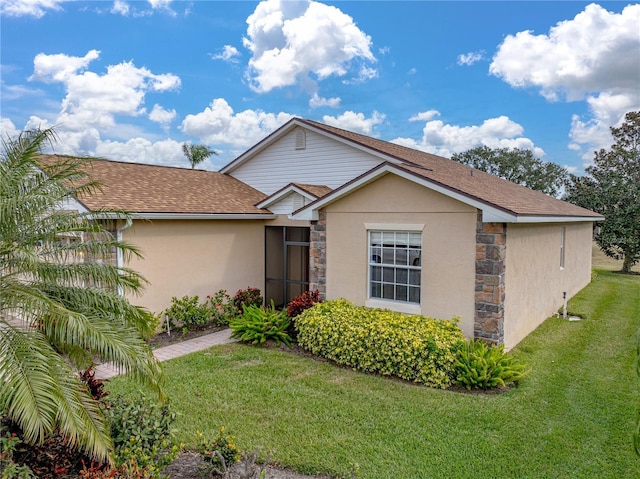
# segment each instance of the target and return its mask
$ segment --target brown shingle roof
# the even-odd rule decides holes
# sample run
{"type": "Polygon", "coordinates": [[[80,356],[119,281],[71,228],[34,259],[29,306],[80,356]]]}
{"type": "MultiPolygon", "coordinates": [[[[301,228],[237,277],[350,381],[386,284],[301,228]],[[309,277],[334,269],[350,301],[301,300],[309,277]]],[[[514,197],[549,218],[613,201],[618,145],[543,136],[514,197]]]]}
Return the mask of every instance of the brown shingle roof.
{"type": "MultiPolygon", "coordinates": [[[[259,209],[253,205],[265,198],[265,195],[233,177],[216,172],[95,159],[88,163],[86,170],[90,177],[101,185],[101,189],[90,196],[78,198],[89,210],[111,209],[123,210],[132,213],[222,214],[270,214],[267,210],[259,209]]],[[[44,155],[43,160],[48,163],[56,161],[56,155],[44,155]]]]}
{"type": "Polygon", "coordinates": [[[318,198],[319,198],[331,192],[333,189],[325,185],[304,184],[300,183],[293,183],[293,185],[297,187],[318,198]]]}
{"type": "Polygon", "coordinates": [[[348,140],[402,162],[399,167],[416,175],[437,183],[447,189],[519,216],[560,216],[583,217],[602,217],[597,213],[560,200],[517,184],[446,158],[337,128],[309,120],[297,119],[301,122],[348,140]]]}

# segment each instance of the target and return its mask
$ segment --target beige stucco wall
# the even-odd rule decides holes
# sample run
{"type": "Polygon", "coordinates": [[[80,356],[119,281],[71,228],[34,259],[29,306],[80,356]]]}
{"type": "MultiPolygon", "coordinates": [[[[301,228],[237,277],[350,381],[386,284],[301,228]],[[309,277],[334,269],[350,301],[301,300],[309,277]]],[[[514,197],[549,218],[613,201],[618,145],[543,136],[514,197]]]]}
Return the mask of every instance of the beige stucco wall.
{"type": "MultiPolygon", "coordinates": [[[[326,207],[327,218],[326,249],[327,271],[327,299],[344,297],[359,305],[367,303],[368,287],[368,277],[367,224],[424,224],[422,242],[421,313],[432,317],[449,319],[455,316],[461,317],[460,326],[466,335],[472,336],[474,315],[476,209],[392,174],[388,174],[363,188],[326,207]]],[[[396,303],[388,303],[389,309],[396,309],[396,303]]]]}
{"type": "Polygon", "coordinates": [[[555,312],[563,306],[563,291],[570,298],[590,282],[591,272],[592,223],[549,224],[535,224],[527,225],[509,224],[507,228],[505,286],[505,330],[504,340],[506,349],[510,349],[555,312]],[[565,268],[560,268],[561,229],[566,227],[565,248],[565,268]]]}
{"type": "Polygon", "coordinates": [[[144,260],[133,258],[128,265],[141,273],[150,283],[141,297],[130,297],[131,302],[145,307],[156,313],[160,312],[170,305],[171,296],[198,295],[202,298],[224,288],[231,296],[239,289],[251,286],[264,290],[264,222],[257,220],[155,220],[151,221],[134,221],[133,226],[122,233],[124,240],[139,247],[144,255],[144,260]]]}

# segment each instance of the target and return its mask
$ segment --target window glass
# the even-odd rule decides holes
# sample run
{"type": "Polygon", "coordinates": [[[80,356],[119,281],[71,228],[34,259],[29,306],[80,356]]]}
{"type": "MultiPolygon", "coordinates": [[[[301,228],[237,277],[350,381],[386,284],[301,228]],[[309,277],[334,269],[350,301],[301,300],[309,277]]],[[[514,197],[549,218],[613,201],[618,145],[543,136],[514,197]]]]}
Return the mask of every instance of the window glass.
{"type": "Polygon", "coordinates": [[[369,292],[370,298],[382,299],[401,302],[420,303],[422,234],[418,232],[394,231],[369,231],[369,292]]]}

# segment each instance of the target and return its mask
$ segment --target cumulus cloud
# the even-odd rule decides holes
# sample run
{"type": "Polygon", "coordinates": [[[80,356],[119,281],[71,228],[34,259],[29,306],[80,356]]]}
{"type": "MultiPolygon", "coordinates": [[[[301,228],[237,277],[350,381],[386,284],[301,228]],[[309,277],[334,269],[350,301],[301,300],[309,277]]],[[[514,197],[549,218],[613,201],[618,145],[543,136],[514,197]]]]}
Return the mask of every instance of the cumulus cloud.
{"type": "MultiPolygon", "coordinates": [[[[188,163],[182,151],[181,143],[171,139],[162,140],[154,142],[144,138],[137,137],[124,142],[113,141],[109,140],[99,142],[96,147],[96,156],[107,158],[114,160],[141,163],[154,164],[168,166],[178,166],[187,167],[188,163]]],[[[212,165],[209,163],[204,163],[198,166],[204,169],[212,165]]]]}
{"type": "Polygon", "coordinates": [[[47,12],[52,10],[54,11],[61,10],[61,4],[68,0],[3,0],[0,3],[0,12],[4,15],[15,17],[30,16],[37,18],[43,17],[47,12]]]}
{"type": "Polygon", "coordinates": [[[476,52],[471,52],[464,54],[459,54],[457,61],[458,65],[465,66],[469,66],[474,64],[483,59],[485,54],[484,50],[476,52]]]}
{"type": "Polygon", "coordinates": [[[255,10],[247,19],[247,36],[243,39],[244,45],[253,53],[249,62],[247,74],[251,88],[256,92],[265,93],[274,89],[293,85],[307,77],[312,76],[320,80],[333,76],[346,78],[350,73],[349,82],[358,79],[363,80],[374,77],[378,72],[371,66],[377,61],[371,51],[371,39],[357,27],[352,18],[337,8],[313,1],[266,0],[259,3],[255,10]]]}
{"type": "Polygon", "coordinates": [[[543,96],[550,101],[587,101],[591,115],[586,118],[574,117],[570,134],[573,149],[584,149],[587,155],[592,155],[591,150],[610,143],[609,127],[621,123],[626,112],[640,108],[640,89],[638,85],[638,74],[640,67],[640,4],[628,5],[619,14],[610,12],[596,4],[590,4],[572,19],[560,22],[549,30],[548,34],[534,35],[530,30],[508,35],[498,49],[490,66],[490,73],[499,77],[512,86],[519,88],[538,88],[543,96]]]}
{"type": "Polygon", "coordinates": [[[100,57],[100,51],[93,49],[88,52],[84,57],[75,57],[64,54],[55,54],[49,55],[42,53],[37,54],[34,60],[34,72],[31,76],[29,80],[40,81],[47,83],[60,82],[65,82],[79,71],[86,69],[90,62],[100,57]]]}
{"type": "Polygon", "coordinates": [[[4,139],[16,137],[20,132],[15,126],[13,122],[8,118],[0,117],[0,138],[4,139]]]}
{"type": "Polygon", "coordinates": [[[332,108],[336,108],[340,106],[341,101],[340,97],[326,98],[321,97],[315,92],[309,101],[309,106],[312,108],[316,108],[323,107],[327,106],[332,108]]]}
{"type": "Polygon", "coordinates": [[[225,45],[223,48],[221,53],[212,55],[211,56],[212,59],[220,59],[224,61],[231,62],[236,62],[238,57],[241,55],[238,49],[230,45],[225,45]]]}
{"type": "Polygon", "coordinates": [[[356,113],[352,111],[347,111],[337,117],[329,116],[323,116],[323,122],[331,126],[332,126],[372,136],[373,128],[377,125],[381,124],[385,119],[385,115],[378,112],[375,110],[369,119],[362,113],[356,113]]]}
{"type": "Polygon", "coordinates": [[[247,110],[235,113],[232,107],[223,98],[216,98],[200,113],[187,115],[182,123],[182,129],[185,133],[197,137],[202,141],[208,144],[228,144],[238,148],[245,148],[252,145],[293,117],[293,115],[281,112],[276,114],[257,110],[247,110]]]}
{"type": "Polygon", "coordinates": [[[172,122],[175,118],[177,114],[175,109],[167,110],[157,104],[155,104],[152,110],[149,114],[149,119],[162,125],[165,126],[172,122]]]}
{"type": "MultiPolygon", "coordinates": [[[[531,150],[537,157],[543,157],[544,151],[540,148],[535,146],[532,140],[522,136],[525,130],[522,126],[505,116],[487,119],[481,125],[463,126],[447,124],[440,120],[430,120],[425,123],[422,137],[418,140],[411,138],[396,138],[391,142],[446,157],[480,146],[486,146],[492,148],[517,148],[531,150]]],[[[425,118],[432,118],[439,115],[438,111],[432,110],[412,117],[416,120],[419,115],[425,118]]]]}
{"type": "Polygon", "coordinates": [[[40,53],[35,57],[32,81],[37,80],[49,83],[58,82],[66,87],[66,95],[62,102],[62,108],[57,121],[70,130],[81,130],[88,127],[109,128],[115,125],[114,115],[122,115],[134,117],[145,113],[144,99],[147,92],[164,92],[180,88],[180,78],[172,74],[155,74],[145,68],[138,68],[131,62],[125,62],[107,67],[107,72],[102,75],[89,71],[85,71],[91,61],[99,57],[98,50],[92,50],[83,57],[73,57],[62,54],[48,55],[40,53]]]}

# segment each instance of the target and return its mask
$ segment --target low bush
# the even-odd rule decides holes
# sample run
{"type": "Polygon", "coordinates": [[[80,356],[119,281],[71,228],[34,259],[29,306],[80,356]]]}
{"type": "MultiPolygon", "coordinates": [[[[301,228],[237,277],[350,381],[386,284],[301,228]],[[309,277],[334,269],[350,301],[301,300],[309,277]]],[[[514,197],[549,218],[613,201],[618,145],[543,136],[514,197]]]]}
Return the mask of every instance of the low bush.
{"type": "Polygon", "coordinates": [[[235,304],[225,290],[220,290],[212,296],[208,294],[204,302],[200,302],[199,296],[183,296],[182,298],[172,297],[170,307],[166,309],[163,313],[167,320],[162,323],[163,330],[167,330],[167,321],[169,327],[173,329],[182,328],[188,330],[202,329],[210,325],[226,325],[237,313],[235,304]]]}
{"type": "Polygon", "coordinates": [[[469,390],[479,388],[485,390],[498,387],[504,387],[509,384],[517,384],[527,373],[523,364],[517,362],[505,352],[503,345],[496,346],[487,344],[481,340],[470,339],[460,350],[456,363],[456,382],[469,390]]]}
{"type": "Polygon", "coordinates": [[[114,449],[113,456],[114,464],[119,474],[125,477],[159,478],[166,467],[176,459],[182,446],[175,443],[173,437],[172,425],[176,416],[167,403],[159,403],[149,400],[144,395],[132,400],[120,396],[109,398],[106,416],[109,422],[114,449]]]}
{"type": "Polygon", "coordinates": [[[291,338],[287,332],[289,326],[291,321],[285,311],[280,311],[275,308],[273,300],[270,308],[264,308],[254,305],[243,305],[243,315],[231,321],[229,326],[233,331],[230,337],[240,339],[241,341],[257,345],[262,345],[268,340],[274,340],[278,344],[282,342],[289,346],[291,345],[291,338]]]}
{"type": "Polygon", "coordinates": [[[243,306],[254,306],[259,307],[263,305],[264,300],[262,296],[259,288],[252,287],[248,287],[247,289],[238,290],[232,299],[232,302],[237,312],[237,314],[242,315],[243,313],[243,306]]]}
{"type": "Polygon", "coordinates": [[[240,454],[232,436],[226,432],[224,427],[221,427],[218,435],[210,441],[202,432],[196,431],[196,438],[198,445],[197,451],[202,454],[205,461],[215,471],[219,473],[226,470],[231,466],[240,460],[240,454]]]}
{"type": "Polygon", "coordinates": [[[210,316],[210,312],[208,306],[199,302],[199,296],[185,296],[181,298],[172,297],[171,302],[171,306],[164,311],[169,324],[171,328],[176,329],[179,327],[183,327],[189,330],[201,328],[209,322],[210,316]]]}
{"type": "Polygon", "coordinates": [[[237,310],[229,294],[224,289],[218,291],[213,296],[207,295],[205,303],[209,310],[211,317],[211,322],[212,322],[218,325],[225,325],[229,324],[230,320],[237,315],[237,310]]]}
{"type": "Polygon", "coordinates": [[[24,464],[20,464],[14,461],[14,451],[23,442],[16,433],[12,433],[4,429],[0,422],[0,479],[36,479],[37,477],[33,472],[30,467],[24,464]]]}
{"type": "Polygon", "coordinates": [[[290,318],[294,318],[320,301],[319,292],[320,291],[317,290],[313,291],[306,291],[300,295],[296,296],[288,305],[287,310],[287,316],[290,318]]]}
{"type": "Polygon", "coordinates": [[[438,388],[445,388],[450,385],[455,373],[455,363],[459,349],[464,343],[464,338],[455,318],[451,320],[440,320],[418,315],[410,316],[384,309],[375,309],[356,306],[343,298],[315,304],[296,318],[296,327],[298,331],[298,344],[314,354],[362,371],[392,376],[438,388]]]}
{"type": "Polygon", "coordinates": [[[286,310],[287,316],[292,320],[287,330],[288,335],[295,341],[297,338],[297,330],[295,326],[295,318],[315,304],[321,301],[318,290],[312,291],[306,291],[300,295],[296,296],[288,305],[286,310]]]}

